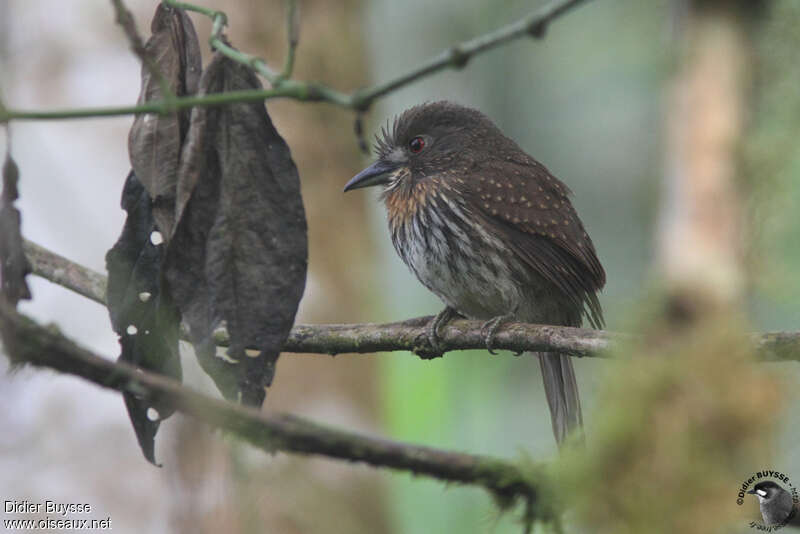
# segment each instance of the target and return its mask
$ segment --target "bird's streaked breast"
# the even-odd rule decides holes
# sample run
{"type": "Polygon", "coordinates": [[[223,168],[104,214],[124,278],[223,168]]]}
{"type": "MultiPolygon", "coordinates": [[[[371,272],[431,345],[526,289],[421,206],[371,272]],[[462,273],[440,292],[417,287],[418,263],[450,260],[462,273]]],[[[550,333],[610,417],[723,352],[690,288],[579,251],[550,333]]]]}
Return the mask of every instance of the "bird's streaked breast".
{"type": "Polygon", "coordinates": [[[420,281],[446,303],[467,316],[479,318],[487,318],[506,313],[517,307],[523,297],[512,275],[516,259],[508,255],[501,242],[482,227],[465,202],[463,196],[453,189],[453,185],[430,178],[413,184],[404,184],[388,190],[384,198],[393,245],[400,256],[420,281]]]}

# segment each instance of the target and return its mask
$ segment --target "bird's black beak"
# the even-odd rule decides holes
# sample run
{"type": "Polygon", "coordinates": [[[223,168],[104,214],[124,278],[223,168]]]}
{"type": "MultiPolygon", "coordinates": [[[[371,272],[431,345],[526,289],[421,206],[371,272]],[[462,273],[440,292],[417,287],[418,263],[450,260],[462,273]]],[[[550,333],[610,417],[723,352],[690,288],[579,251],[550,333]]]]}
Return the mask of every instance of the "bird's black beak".
{"type": "Polygon", "coordinates": [[[748,494],[756,494],[756,490],[751,488],[751,489],[745,492],[748,494]]]}
{"type": "Polygon", "coordinates": [[[360,172],[349,181],[347,183],[344,188],[344,192],[356,189],[385,184],[389,181],[388,175],[397,169],[399,164],[382,160],[379,160],[374,163],[360,172]]]}

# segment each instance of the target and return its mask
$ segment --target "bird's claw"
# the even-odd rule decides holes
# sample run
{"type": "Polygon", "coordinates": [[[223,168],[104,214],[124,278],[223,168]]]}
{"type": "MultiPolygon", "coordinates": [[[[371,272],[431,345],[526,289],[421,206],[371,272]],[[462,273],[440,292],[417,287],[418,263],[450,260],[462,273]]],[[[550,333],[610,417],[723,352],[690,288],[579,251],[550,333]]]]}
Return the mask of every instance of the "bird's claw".
{"type": "Polygon", "coordinates": [[[441,338],[439,334],[439,329],[457,315],[457,312],[452,308],[447,306],[430,321],[427,326],[426,331],[428,343],[432,350],[428,354],[435,354],[436,356],[440,356],[444,353],[441,343],[441,338]]]}
{"type": "MultiPolygon", "coordinates": [[[[502,324],[514,318],[514,313],[509,313],[509,314],[498,316],[486,321],[481,328],[481,334],[484,338],[486,349],[491,355],[495,355],[498,353],[493,350],[494,339],[497,331],[502,324]]],[[[522,352],[515,352],[515,356],[519,356],[522,352]]]]}

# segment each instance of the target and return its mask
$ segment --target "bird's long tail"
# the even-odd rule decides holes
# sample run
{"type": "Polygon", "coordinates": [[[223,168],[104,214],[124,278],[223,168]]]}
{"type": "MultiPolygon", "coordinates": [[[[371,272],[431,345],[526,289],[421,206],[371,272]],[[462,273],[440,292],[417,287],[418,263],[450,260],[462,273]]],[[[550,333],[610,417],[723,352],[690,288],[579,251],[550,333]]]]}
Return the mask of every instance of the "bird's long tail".
{"type": "Polygon", "coordinates": [[[570,356],[562,355],[555,353],[538,353],[547,401],[550,409],[552,426],[556,441],[560,448],[569,434],[575,433],[579,440],[583,441],[582,427],[583,423],[578,388],[572,363],[570,356]]]}

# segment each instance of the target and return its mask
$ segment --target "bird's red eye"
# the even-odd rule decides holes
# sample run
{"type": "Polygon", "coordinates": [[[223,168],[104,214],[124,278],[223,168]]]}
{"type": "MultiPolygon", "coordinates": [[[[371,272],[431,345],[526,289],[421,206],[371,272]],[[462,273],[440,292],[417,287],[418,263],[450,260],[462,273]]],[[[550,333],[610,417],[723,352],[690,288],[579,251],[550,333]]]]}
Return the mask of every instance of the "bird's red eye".
{"type": "Polygon", "coordinates": [[[425,144],[423,137],[417,136],[412,139],[409,143],[409,148],[412,153],[418,153],[424,148],[425,144]]]}

